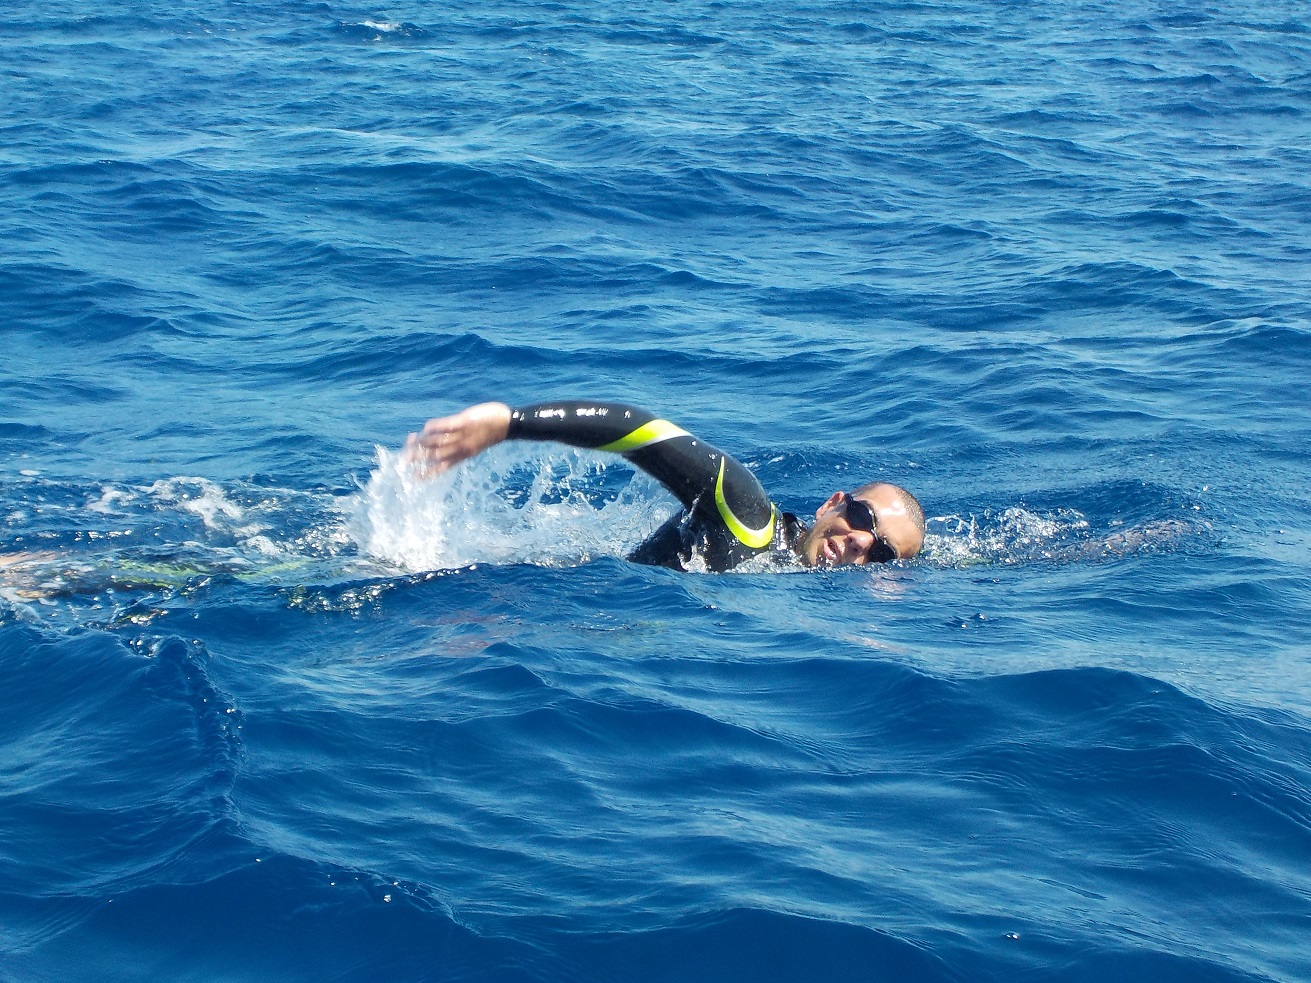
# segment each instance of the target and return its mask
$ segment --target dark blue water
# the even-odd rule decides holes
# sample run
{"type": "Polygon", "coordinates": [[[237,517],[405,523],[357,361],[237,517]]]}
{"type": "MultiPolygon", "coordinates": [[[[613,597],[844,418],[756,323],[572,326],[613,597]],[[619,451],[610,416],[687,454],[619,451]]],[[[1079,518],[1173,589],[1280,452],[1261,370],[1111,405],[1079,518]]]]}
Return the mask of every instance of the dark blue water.
{"type": "Polygon", "coordinates": [[[0,980],[1311,980],[1311,32],[1303,3],[508,3],[17,3],[0,12],[0,550],[0,571],[0,980]],[[658,485],[603,456],[511,443],[431,483],[408,474],[394,452],[426,418],[491,398],[514,404],[565,395],[645,404],[749,463],[782,507],[806,513],[832,492],[880,475],[912,488],[931,516],[924,554],[881,570],[699,575],[633,566],[621,558],[671,507],[658,485]]]}

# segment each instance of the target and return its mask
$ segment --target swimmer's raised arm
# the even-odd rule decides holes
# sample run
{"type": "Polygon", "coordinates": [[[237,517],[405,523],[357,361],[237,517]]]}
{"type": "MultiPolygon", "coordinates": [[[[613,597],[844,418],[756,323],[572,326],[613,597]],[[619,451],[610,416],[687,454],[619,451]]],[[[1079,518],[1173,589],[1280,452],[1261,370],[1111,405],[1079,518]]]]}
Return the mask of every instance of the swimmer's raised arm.
{"type": "Polygon", "coordinates": [[[725,508],[757,525],[772,520],[773,507],[756,477],[735,459],[649,411],[629,404],[599,401],[562,400],[539,403],[513,409],[502,403],[482,403],[450,416],[430,420],[420,433],[410,435],[406,450],[411,459],[426,465],[430,474],[438,474],[506,439],[559,442],[570,446],[619,454],[657,479],[687,507],[704,497],[706,502],[723,501],[725,508]]]}
{"type": "Polygon", "coordinates": [[[691,436],[648,411],[627,404],[570,400],[534,404],[516,409],[499,402],[480,403],[452,415],[429,420],[419,433],[410,434],[406,443],[406,452],[410,459],[426,465],[430,474],[438,474],[509,438],[557,442],[576,447],[624,453],[679,435],[691,436]]]}

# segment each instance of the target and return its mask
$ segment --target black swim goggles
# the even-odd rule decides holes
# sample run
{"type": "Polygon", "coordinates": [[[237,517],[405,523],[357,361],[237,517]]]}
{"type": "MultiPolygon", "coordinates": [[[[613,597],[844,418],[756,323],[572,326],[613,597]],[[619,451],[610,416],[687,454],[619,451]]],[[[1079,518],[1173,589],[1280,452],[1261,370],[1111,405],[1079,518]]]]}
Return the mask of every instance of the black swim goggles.
{"type": "Polygon", "coordinates": [[[877,516],[868,504],[846,492],[842,492],[847,524],[853,529],[869,532],[874,539],[867,554],[867,563],[886,563],[898,558],[898,553],[875,530],[877,516]]]}

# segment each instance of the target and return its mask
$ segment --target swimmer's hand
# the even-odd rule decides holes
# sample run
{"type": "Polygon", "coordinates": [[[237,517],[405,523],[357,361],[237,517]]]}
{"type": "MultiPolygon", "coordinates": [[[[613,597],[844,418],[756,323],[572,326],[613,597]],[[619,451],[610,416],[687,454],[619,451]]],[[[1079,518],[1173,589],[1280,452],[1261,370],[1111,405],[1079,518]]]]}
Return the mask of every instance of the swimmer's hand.
{"type": "Polygon", "coordinates": [[[410,434],[406,440],[405,455],[410,463],[421,466],[428,476],[437,475],[506,439],[511,420],[511,408],[504,403],[489,402],[476,405],[450,416],[429,420],[420,432],[410,434]]]}

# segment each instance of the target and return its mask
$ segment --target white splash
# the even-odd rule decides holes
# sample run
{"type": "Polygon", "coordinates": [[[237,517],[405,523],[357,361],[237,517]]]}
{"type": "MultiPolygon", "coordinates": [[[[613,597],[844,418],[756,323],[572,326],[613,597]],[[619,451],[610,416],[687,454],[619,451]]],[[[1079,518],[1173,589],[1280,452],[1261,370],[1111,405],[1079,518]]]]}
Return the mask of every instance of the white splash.
{"type": "Polygon", "coordinates": [[[357,499],[349,530],[362,552],[376,560],[413,572],[488,564],[532,563],[549,566],[575,565],[597,556],[624,556],[674,510],[673,500],[651,477],[636,472],[613,498],[602,493],[608,465],[603,457],[582,452],[537,452],[525,458],[521,447],[498,446],[475,459],[434,478],[422,475],[400,453],[377,447],[377,465],[357,499]]]}
{"type": "Polygon", "coordinates": [[[1074,509],[1061,509],[1048,513],[1039,513],[1014,505],[995,514],[989,511],[980,516],[940,516],[928,520],[922,559],[935,566],[957,568],[983,564],[1011,565],[1038,561],[1071,562],[1104,560],[1170,546],[1198,532],[1196,526],[1175,520],[1156,520],[1101,536],[1093,532],[1086,517],[1074,509]]]}
{"type": "Polygon", "coordinates": [[[996,514],[988,512],[981,516],[941,516],[928,520],[922,556],[932,564],[947,567],[960,567],[983,563],[1018,563],[1040,558],[1052,558],[1054,552],[1066,543],[1070,534],[1088,529],[1087,519],[1075,510],[1064,510],[1043,515],[1015,505],[996,514]]]}
{"type": "Polygon", "coordinates": [[[215,530],[233,531],[243,518],[244,513],[241,507],[230,500],[222,487],[207,479],[194,477],[175,477],[154,482],[148,489],[149,494],[161,505],[178,507],[201,518],[207,528],[215,530]]]}
{"type": "Polygon", "coordinates": [[[145,489],[156,512],[175,512],[199,517],[207,533],[204,544],[192,540],[188,545],[194,548],[208,548],[230,558],[231,550],[220,546],[225,540],[238,550],[236,554],[244,563],[259,565],[268,561],[290,562],[328,559],[349,550],[350,544],[340,503],[329,496],[286,489],[264,488],[238,488],[236,494],[205,478],[180,476],[158,481],[145,489]]]}
{"type": "Polygon", "coordinates": [[[89,501],[86,507],[88,511],[104,515],[116,515],[124,511],[134,499],[134,495],[126,489],[102,486],[101,497],[97,500],[89,501]]]}

